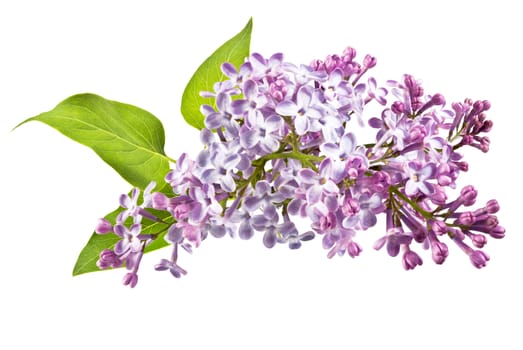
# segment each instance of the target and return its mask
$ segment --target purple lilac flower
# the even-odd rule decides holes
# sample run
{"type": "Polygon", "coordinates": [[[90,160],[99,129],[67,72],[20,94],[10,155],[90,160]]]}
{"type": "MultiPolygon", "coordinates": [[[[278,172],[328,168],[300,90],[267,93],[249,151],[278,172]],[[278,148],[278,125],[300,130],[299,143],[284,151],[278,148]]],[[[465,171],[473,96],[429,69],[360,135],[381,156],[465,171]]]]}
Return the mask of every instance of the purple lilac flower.
{"type": "Polygon", "coordinates": [[[313,90],[308,86],[302,86],[297,93],[296,101],[289,100],[285,100],[279,103],[276,108],[277,113],[283,116],[288,116],[293,118],[295,128],[298,135],[303,135],[308,132],[320,131],[321,127],[318,120],[322,117],[322,111],[315,105],[315,101],[313,101],[313,90]]]}
{"type": "Polygon", "coordinates": [[[405,185],[405,191],[407,195],[411,196],[416,194],[420,192],[426,195],[430,195],[435,191],[433,186],[428,180],[432,178],[435,172],[435,168],[434,164],[430,163],[424,165],[419,162],[413,162],[408,163],[407,171],[408,175],[408,179],[405,185]]]}
{"type": "Polygon", "coordinates": [[[153,192],[156,184],[152,183],[143,190],[137,188],[120,197],[120,211],[114,222],[101,218],[94,229],[97,234],[115,234],[119,238],[113,249],[103,249],[96,264],[103,269],[125,266],[124,285],[135,287],[138,281],[138,269],[146,246],[160,237],[173,247],[171,257],[160,260],[154,268],[179,278],[187,273],[178,263],[178,251],[180,247],[190,252],[209,237],[219,238],[227,236],[249,239],[259,234],[268,249],[283,243],[293,250],[320,234],[328,258],[346,255],[356,258],[364,249],[355,241],[357,235],[378,223],[378,215],[386,213],[385,234],[374,242],[374,249],[385,248],[390,257],[400,256],[404,269],[411,270],[423,264],[422,254],[414,246],[419,245],[430,254],[435,264],[442,264],[450,253],[446,242],[454,242],[478,269],[484,267],[490,258],[482,249],[493,238],[504,238],[505,232],[498,219],[499,204],[494,199],[475,209],[477,189],[466,185],[456,197],[452,193],[460,174],[470,168],[458,148],[470,146],[487,153],[491,141],[486,135],[494,124],[485,116],[491,105],[485,100],[453,102],[448,109],[443,94],[426,94],[419,80],[407,74],[397,81],[389,81],[390,90],[378,85],[374,77],[364,77],[376,64],[376,58],[368,54],[358,63],[355,50],[349,47],[340,55],[329,55],[323,60],[313,60],[309,65],[286,62],[281,52],[266,58],[255,52],[238,68],[226,62],[220,66],[227,80],[213,84],[213,92],[200,92],[213,101],[201,106],[205,127],[199,134],[203,148],[194,161],[184,152],[164,178],[173,191],[153,192]],[[356,141],[354,123],[370,125],[375,132],[374,138],[359,145],[356,141]],[[300,231],[297,226],[297,219],[307,220],[311,228],[300,231]],[[158,232],[145,234],[141,231],[144,227],[153,228],[158,232]],[[372,103],[381,110],[367,112],[372,103]]]}

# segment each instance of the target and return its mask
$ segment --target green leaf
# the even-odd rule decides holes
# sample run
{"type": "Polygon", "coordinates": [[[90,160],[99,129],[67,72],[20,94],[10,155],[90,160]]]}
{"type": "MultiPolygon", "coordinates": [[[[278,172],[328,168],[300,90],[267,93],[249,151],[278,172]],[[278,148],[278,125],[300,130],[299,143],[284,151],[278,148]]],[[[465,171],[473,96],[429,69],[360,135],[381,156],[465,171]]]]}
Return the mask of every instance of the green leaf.
{"type": "MultiPolygon", "coordinates": [[[[73,269],[73,276],[90,272],[101,271],[96,264],[99,257],[100,252],[105,249],[113,249],[115,245],[121,238],[115,234],[111,233],[101,235],[93,232],[89,240],[80,253],[73,269]]],[[[157,238],[146,247],[145,253],[159,249],[167,246],[169,244],[164,239],[167,229],[174,220],[168,211],[157,211],[147,209],[158,218],[164,221],[164,223],[152,221],[146,218],[142,218],[142,233],[147,234],[158,234],[157,238]]],[[[118,214],[122,211],[121,206],[105,216],[109,222],[114,223],[118,214]]]]}
{"type": "Polygon", "coordinates": [[[226,42],[204,61],[193,75],[185,89],[182,97],[181,110],[183,116],[187,123],[201,130],[204,126],[204,117],[200,111],[201,104],[210,104],[210,99],[200,96],[200,91],[213,91],[213,85],[217,82],[223,81],[225,77],[221,70],[221,65],[226,62],[233,64],[237,68],[244,63],[245,58],[249,56],[252,27],[252,17],[241,32],[226,42]]]}
{"type": "Polygon", "coordinates": [[[93,94],[80,94],[71,97],[58,104],[54,109],[24,121],[19,126],[29,121],[40,121],[54,128],[66,136],[92,149],[108,164],[113,168],[126,180],[131,184],[144,189],[152,179],[158,184],[164,183],[164,177],[169,170],[169,159],[164,152],[165,133],[162,123],[150,113],[135,106],[108,100],[93,94]]]}

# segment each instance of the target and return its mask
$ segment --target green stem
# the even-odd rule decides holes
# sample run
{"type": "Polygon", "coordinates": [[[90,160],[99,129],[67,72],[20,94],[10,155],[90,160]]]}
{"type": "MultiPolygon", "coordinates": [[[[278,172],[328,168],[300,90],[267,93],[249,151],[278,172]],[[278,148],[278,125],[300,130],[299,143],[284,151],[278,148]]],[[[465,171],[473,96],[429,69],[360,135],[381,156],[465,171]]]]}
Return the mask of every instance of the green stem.
{"type": "Polygon", "coordinates": [[[288,158],[295,159],[300,161],[304,164],[310,165],[310,163],[315,162],[321,162],[325,157],[313,156],[315,155],[305,154],[294,150],[292,151],[280,152],[276,153],[272,153],[264,156],[253,162],[253,165],[258,163],[265,164],[267,161],[277,159],[284,159],[288,158]]]}
{"type": "Polygon", "coordinates": [[[403,201],[407,203],[414,209],[421,214],[424,218],[428,220],[433,218],[433,214],[423,209],[415,202],[414,202],[410,199],[404,194],[400,191],[399,191],[397,187],[393,186],[392,185],[389,189],[389,193],[393,193],[403,200],[403,201]]]}

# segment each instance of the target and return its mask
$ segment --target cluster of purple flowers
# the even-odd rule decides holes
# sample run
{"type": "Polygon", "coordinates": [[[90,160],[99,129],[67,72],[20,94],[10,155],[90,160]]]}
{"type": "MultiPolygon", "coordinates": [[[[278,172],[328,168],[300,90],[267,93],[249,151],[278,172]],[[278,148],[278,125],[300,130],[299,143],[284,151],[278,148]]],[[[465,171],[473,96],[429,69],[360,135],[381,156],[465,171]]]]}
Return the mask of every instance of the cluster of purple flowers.
{"type": "Polygon", "coordinates": [[[452,241],[466,253],[475,267],[482,268],[490,258],[481,250],[488,237],[502,238],[505,231],[495,216],[500,207],[494,199],[479,209],[468,209],[476,202],[477,190],[466,185],[455,199],[448,199],[449,189],[455,189],[458,175],[469,168],[459,150],[466,145],[488,152],[489,140],[484,134],[491,130],[492,122],[484,116],[490,105],[488,101],[470,101],[452,103],[449,110],[441,94],[427,95],[417,80],[407,74],[399,81],[389,81],[387,89],[379,86],[374,78],[362,79],[368,70],[375,66],[376,58],[366,55],[361,63],[355,60],[356,51],[350,47],[340,55],[328,56],[324,61],[316,60],[309,65],[297,66],[284,61],[282,53],[266,58],[253,53],[239,69],[228,63],[222,64],[222,71],[228,79],[215,84],[213,92],[202,92],[202,96],[213,98],[213,105],[202,105],[205,127],[201,132],[202,150],[194,160],[184,153],[165,177],[175,195],[152,191],[155,184],[151,184],[140,198],[138,189],[120,199],[122,211],[114,224],[102,218],[96,229],[97,234],[114,233],[121,238],[114,248],[102,251],[98,263],[99,268],[125,266],[128,270],[123,283],[134,287],[138,280],[137,271],[144,249],[157,235],[141,233],[141,218],[165,223],[165,239],[174,247],[170,259],[163,259],[156,266],[156,270],[168,270],[177,278],[187,273],[177,263],[179,246],[190,252],[208,237],[238,236],[242,239],[249,239],[259,233],[265,246],[271,248],[281,242],[294,249],[319,234],[329,258],[338,255],[358,256],[362,250],[355,235],[376,225],[378,214],[384,213],[386,220],[385,234],[374,243],[375,250],[385,246],[390,256],[401,254],[404,268],[408,270],[424,263],[415,245],[430,250],[435,263],[442,264],[448,255],[447,242],[452,241]],[[354,130],[365,123],[377,130],[375,139],[358,144],[354,130]],[[379,107],[382,113],[367,116],[364,112],[366,106],[372,103],[379,107]],[[304,218],[310,221],[310,228],[304,232],[297,229],[296,222],[304,218]],[[152,213],[159,210],[168,212],[172,219],[169,224],[152,213]]]}

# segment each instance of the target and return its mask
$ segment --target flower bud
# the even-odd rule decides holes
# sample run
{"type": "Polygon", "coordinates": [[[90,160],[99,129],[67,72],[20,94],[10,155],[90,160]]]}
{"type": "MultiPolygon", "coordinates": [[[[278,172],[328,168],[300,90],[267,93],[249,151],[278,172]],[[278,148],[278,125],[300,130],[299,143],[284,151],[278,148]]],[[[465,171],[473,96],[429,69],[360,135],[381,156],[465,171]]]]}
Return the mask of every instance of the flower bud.
{"type": "Polygon", "coordinates": [[[110,232],[113,232],[113,227],[111,223],[107,220],[103,218],[100,218],[97,223],[96,227],[95,228],[95,232],[98,234],[106,234],[110,232]]]}
{"type": "Polygon", "coordinates": [[[476,190],[473,186],[469,185],[464,187],[461,191],[460,196],[465,206],[470,206],[474,204],[476,200],[477,195],[477,191],[476,190]]]}
{"type": "Polygon", "coordinates": [[[473,213],[468,211],[469,212],[465,212],[461,213],[457,221],[460,224],[464,225],[469,226],[475,223],[476,222],[476,218],[474,214],[473,213]]]}
{"type": "Polygon", "coordinates": [[[501,226],[498,225],[492,229],[489,233],[491,237],[498,239],[505,237],[505,229],[501,226]]]}
{"type": "Polygon", "coordinates": [[[417,265],[422,266],[423,262],[420,256],[416,253],[413,251],[409,250],[404,253],[402,261],[405,270],[409,270],[414,269],[417,265]]]}
{"type": "Polygon", "coordinates": [[[353,258],[357,256],[361,253],[362,249],[358,243],[352,241],[348,244],[348,248],[347,251],[350,257],[351,256],[353,258]]]}
{"type": "Polygon", "coordinates": [[[472,264],[478,269],[486,266],[488,260],[490,259],[488,255],[482,251],[478,250],[474,250],[469,256],[472,264]]]}
{"type": "Polygon", "coordinates": [[[448,255],[449,254],[447,245],[443,243],[436,240],[435,240],[431,243],[432,257],[433,261],[437,264],[442,264],[446,259],[448,255]]]}
{"type": "Polygon", "coordinates": [[[138,280],[138,276],[136,273],[130,272],[124,276],[122,282],[125,285],[131,286],[129,287],[134,288],[137,284],[138,280]]]}
{"type": "Polygon", "coordinates": [[[477,247],[478,248],[483,248],[483,247],[487,242],[487,238],[482,234],[471,234],[469,235],[472,240],[473,245],[477,247]]]}

